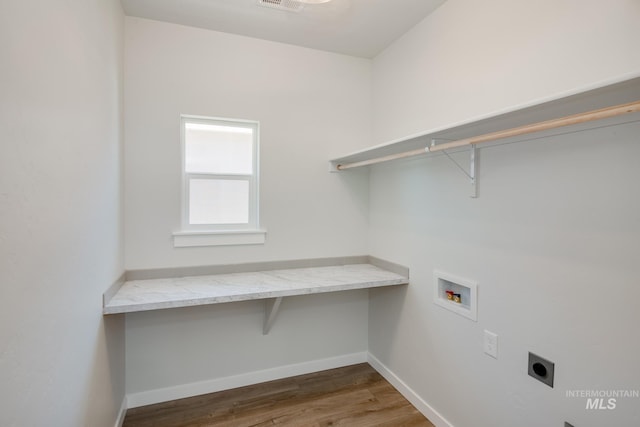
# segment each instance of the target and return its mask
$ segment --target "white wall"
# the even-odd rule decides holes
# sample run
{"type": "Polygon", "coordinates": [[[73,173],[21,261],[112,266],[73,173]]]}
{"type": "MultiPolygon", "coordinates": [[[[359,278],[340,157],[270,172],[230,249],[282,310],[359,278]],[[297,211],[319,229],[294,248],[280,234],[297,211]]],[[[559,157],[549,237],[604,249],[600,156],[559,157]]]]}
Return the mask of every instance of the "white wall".
{"type": "Polygon", "coordinates": [[[566,0],[559,1],[493,0],[482,2],[466,0],[447,0],[447,2],[375,59],[373,76],[374,98],[374,140],[379,143],[523,104],[627,74],[640,68],[640,51],[635,48],[639,33],[637,22],[640,11],[640,2],[633,0],[616,0],[605,2],[566,0]]]}
{"type": "Polygon", "coordinates": [[[125,109],[126,169],[126,266],[131,269],[357,255],[363,254],[366,249],[367,212],[366,175],[350,180],[328,173],[328,160],[332,154],[361,147],[370,142],[370,61],[229,34],[128,17],[126,23],[125,109]],[[256,120],[261,122],[260,201],[261,225],[268,230],[266,245],[236,247],[172,248],[171,232],[179,230],[181,178],[179,127],[179,114],[188,114],[256,120]]]}
{"type": "MultiPolygon", "coordinates": [[[[412,282],[404,294],[383,290],[372,292],[369,343],[370,351],[456,427],[561,426],[565,420],[582,427],[639,425],[639,399],[619,399],[616,411],[585,411],[586,399],[564,397],[567,389],[637,389],[640,382],[637,355],[640,349],[635,326],[640,322],[636,301],[640,298],[638,252],[640,205],[636,182],[640,126],[636,123],[536,141],[480,149],[479,199],[468,199],[466,178],[443,156],[403,161],[372,168],[370,179],[370,254],[410,266],[412,282]],[[478,323],[473,322],[433,304],[433,269],[479,281],[478,323]],[[526,375],[526,357],[529,350],[556,362],[556,384],[553,390],[526,375]],[[481,352],[484,328],[499,334],[499,358],[494,360],[481,352]]],[[[640,2],[619,0],[607,2],[493,0],[489,2],[451,0],[374,60],[374,139],[379,142],[501,110],[619,76],[640,73],[640,54],[636,41],[640,39],[640,2]]]]}
{"type": "Polygon", "coordinates": [[[102,293],[122,274],[121,147],[123,14],[118,0],[94,1],[38,1],[4,2],[0,5],[0,223],[0,409],[0,426],[113,426],[124,396],[124,322],[122,318],[102,319],[102,293]]]}
{"type": "MultiPolygon", "coordinates": [[[[330,155],[353,150],[370,143],[370,61],[244,37],[135,18],[126,18],[125,68],[126,260],[127,269],[219,264],[359,255],[366,253],[368,210],[367,172],[348,177],[328,173],[330,155]],[[261,222],[268,232],[265,245],[198,248],[172,248],[171,235],[180,225],[180,160],[179,121],[180,113],[257,120],[261,122],[261,222]]],[[[367,349],[368,295],[365,290],[333,296],[314,296],[285,299],[277,322],[268,336],[262,336],[263,302],[235,303],[204,308],[143,313],[127,316],[127,390],[132,393],[213,380],[227,376],[363,352],[367,349]]]]}
{"type": "Polygon", "coordinates": [[[262,335],[265,301],[254,301],[142,313],[129,314],[126,321],[127,373],[127,392],[133,395],[130,403],[135,406],[144,403],[169,400],[190,395],[210,392],[334,367],[363,361],[367,349],[368,291],[344,292],[285,298],[275,322],[268,335],[262,335]]]}

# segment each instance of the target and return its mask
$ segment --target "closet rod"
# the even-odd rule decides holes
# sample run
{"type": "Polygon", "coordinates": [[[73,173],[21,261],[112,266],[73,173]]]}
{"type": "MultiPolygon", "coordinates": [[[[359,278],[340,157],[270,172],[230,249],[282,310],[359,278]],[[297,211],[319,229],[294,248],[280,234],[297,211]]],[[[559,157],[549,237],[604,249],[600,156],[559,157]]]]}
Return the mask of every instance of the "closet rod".
{"type": "Polygon", "coordinates": [[[609,118],[629,113],[640,112],[640,101],[623,104],[545,121],[494,132],[440,144],[396,154],[389,155],[362,161],[336,165],[336,170],[342,170],[379,163],[392,160],[415,156],[429,152],[435,152],[470,145],[485,143],[500,139],[533,133],[587,122],[609,118]]]}

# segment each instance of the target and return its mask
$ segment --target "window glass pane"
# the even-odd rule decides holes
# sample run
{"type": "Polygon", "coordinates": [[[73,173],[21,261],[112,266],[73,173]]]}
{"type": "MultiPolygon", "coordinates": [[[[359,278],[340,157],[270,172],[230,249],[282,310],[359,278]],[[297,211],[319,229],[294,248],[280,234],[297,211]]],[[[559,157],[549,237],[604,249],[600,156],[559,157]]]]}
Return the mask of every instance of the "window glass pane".
{"type": "Polygon", "coordinates": [[[190,173],[236,174],[252,174],[253,141],[254,137],[252,128],[229,125],[203,124],[186,122],[185,127],[185,172],[190,173]]]}
{"type": "Polygon", "coordinates": [[[194,225],[203,224],[245,224],[249,222],[249,182],[245,180],[199,179],[189,179],[189,223],[194,225]]]}

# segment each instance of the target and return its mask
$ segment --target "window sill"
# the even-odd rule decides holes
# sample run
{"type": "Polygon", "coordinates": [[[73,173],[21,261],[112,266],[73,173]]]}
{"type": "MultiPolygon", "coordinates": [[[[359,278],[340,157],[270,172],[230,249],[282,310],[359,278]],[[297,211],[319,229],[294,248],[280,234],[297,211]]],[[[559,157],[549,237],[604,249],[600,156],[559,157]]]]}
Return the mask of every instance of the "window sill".
{"type": "Polygon", "coordinates": [[[266,239],[266,230],[238,230],[234,231],[182,231],[173,233],[173,243],[174,247],[192,247],[215,246],[248,245],[253,245],[264,244],[266,239]]]}

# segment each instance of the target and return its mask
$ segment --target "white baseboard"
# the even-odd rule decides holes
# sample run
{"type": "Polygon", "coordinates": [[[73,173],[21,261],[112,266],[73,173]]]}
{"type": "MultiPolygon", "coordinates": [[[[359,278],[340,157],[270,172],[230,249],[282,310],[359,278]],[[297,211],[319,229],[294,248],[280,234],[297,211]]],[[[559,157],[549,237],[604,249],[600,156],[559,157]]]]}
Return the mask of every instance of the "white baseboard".
{"type": "Polygon", "coordinates": [[[123,425],[126,414],[126,412],[128,408],[127,402],[127,398],[126,395],[123,399],[115,424],[115,427],[122,427],[123,425]]]}
{"type": "Polygon", "coordinates": [[[363,352],[289,365],[220,378],[170,387],[128,394],[126,399],[127,407],[132,408],[215,392],[300,375],[361,363],[369,361],[367,352],[363,352]]]}
{"type": "Polygon", "coordinates": [[[437,427],[454,427],[445,418],[434,409],[403,381],[374,356],[368,353],[367,362],[390,383],[414,406],[424,415],[437,427]]]}

